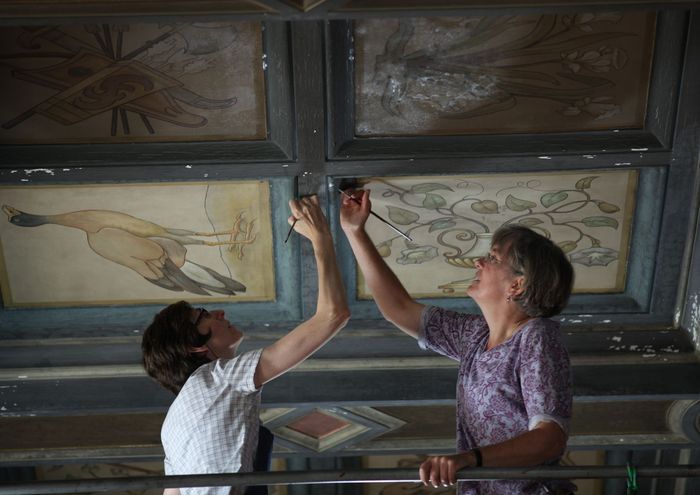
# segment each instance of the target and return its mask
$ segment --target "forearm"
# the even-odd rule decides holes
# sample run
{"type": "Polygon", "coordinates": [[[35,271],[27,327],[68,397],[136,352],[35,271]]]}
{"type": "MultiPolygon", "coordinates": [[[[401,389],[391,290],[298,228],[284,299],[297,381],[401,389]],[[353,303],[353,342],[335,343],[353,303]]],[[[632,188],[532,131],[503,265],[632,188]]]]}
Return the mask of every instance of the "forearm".
{"type": "Polygon", "coordinates": [[[318,282],[318,291],[316,316],[323,321],[348,320],[350,312],[347,303],[347,299],[344,286],[337,263],[332,237],[328,236],[314,242],[314,251],[317,268],[318,282]]]}
{"type": "Polygon", "coordinates": [[[364,228],[346,233],[348,239],[363,275],[377,305],[385,318],[393,323],[410,335],[417,339],[420,321],[420,316],[423,306],[415,301],[406,290],[398,278],[380,255],[364,228]]]}
{"type": "Polygon", "coordinates": [[[480,447],[484,467],[523,467],[539,465],[562,455],[566,447],[566,436],[559,426],[554,423],[543,423],[541,428],[536,428],[514,438],[492,445],[480,447]]]}

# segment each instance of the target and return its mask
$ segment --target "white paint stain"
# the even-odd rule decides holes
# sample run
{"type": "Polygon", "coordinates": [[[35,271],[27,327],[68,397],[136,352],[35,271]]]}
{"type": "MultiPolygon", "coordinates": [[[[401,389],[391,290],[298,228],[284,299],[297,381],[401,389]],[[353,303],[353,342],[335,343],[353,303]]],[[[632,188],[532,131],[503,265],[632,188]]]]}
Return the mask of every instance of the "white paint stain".
{"type": "Polygon", "coordinates": [[[647,358],[656,357],[656,354],[654,353],[650,354],[643,354],[642,356],[643,358],[647,358]]]}
{"type": "Polygon", "coordinates": [[[591,159],[595,158],[595,155],[583,155],[584,158],[591,159]]]}
{"type": "Polygon", "coordinates": [[[189,165],[185,165],[185,168],[190,169],[192,168],[192,166],[188,164],[189,165]]]}
{"type": "Polygon", "coordinates": [[[23,178],[19,180],[22,182],[29,182],[29,179],[23,178]]]}
{"type": "Polygon", "coordinates": [[[612,339],[611,340],[615,341],[616,342],[621,342],[622,338],[623,337],[618,336],[614,336],[610,338],[612,339]]]}
{"type": "Polygon", "coordinates": [[[551,160],[552,158],[548,156],[540,156],[537,158],[544,160],[551,160]]]}
{"type": "Polygon", "coordinates": [[[45,173],[49,175],[55,175],[55,173],[52,169],[44,168],[38,168],[36,169],[24,169],[24,173],[27,175],[30,175],[34,173],[41,172],[45,173]]]}
{"type": "Polygon", "coordinates": [[[691,338],[695,345],[696,349],[700,349],[700,293],[696,292],[689,297],[688,311],[689,323],[688,330],[690,334],[691,338]]]}
{"type": "Polygon", "coordinates": [[[631,148],[630,151],[648,151],[648,148],[631,148]]]}

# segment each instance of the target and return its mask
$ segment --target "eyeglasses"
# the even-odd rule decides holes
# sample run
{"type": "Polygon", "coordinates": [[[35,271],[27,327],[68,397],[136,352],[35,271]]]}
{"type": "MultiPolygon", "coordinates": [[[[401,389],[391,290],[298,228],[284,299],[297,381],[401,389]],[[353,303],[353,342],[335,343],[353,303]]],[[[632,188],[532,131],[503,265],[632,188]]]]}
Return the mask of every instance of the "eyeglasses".
{"type": "Polygon", "coordinates": [[[207,317],[210,313],[204,308],[196,308],[199,312],[196,318],[192,322],[195,327],[197,327],[200,322],[201,322],[203,318],[207,317]]]}
{"type": "Polygon", "coordinates": [[[481,261],[488,264],[500,264],[503,262],[490,253],[487,254],[481,257],[481,261]]]}
{"type": "MultiPolygon", "coordinates": [[[[480,258],[480,261],[485,264],[498,265],[504,264],[503,260],[500,260],[490,253],[488,253],[480,258]]],[[[519,275],[523,273],[521,270],[519,270],[512,266],[508,265],[514,273],[519,275]]]]}

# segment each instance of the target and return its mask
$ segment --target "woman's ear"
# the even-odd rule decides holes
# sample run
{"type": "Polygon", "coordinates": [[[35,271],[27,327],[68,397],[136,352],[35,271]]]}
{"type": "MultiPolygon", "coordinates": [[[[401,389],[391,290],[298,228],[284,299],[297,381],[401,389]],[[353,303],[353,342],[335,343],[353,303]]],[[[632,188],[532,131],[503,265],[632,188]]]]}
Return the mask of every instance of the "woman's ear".
{"type": "Polygon", "coordinates": [[[513,297],[519,296],[524,292],[525,288],[525,280],[524,276],[520,275],[514,278],[510,288],[509,295],[513,297]]]}

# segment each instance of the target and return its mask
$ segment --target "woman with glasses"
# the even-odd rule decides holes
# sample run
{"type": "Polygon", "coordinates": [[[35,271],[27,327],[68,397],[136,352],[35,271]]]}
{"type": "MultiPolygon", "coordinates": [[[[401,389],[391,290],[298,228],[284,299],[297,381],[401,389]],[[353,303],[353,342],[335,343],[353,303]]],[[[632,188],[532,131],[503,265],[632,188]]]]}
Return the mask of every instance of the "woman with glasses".
{"type": "MultiPolygon", "coordinates": [[[[475,262],[476,276],[466,292],[480,307],[481,314],[465,314],[419,303],[411,297],[377,251],[365,228],[371,206],[368,191],[355,191],[353,198],[343,196],[340,213],[341,224],[375,301],[383,316],[426,348],[459,361],[457,392],[457,454],[429,457],[420,467],[421,481],[434,486],[455,484],[457,470],[470,467],[524,467],[558,462],[566,447],[572,404],[569,358],[561,339],[559,324],[549,319],[564,309],[572,290],[573,268],[562,250],[548,239],[523,226],[505,226],[495,232],[489,254],[475,262]]],[[[567,481],[502,481],[460,482],[459,494],[518,494],[571,493],[576,487],[567,481]]]]}
{"type": "MultiPolygon", "coordinates": [[[[322,346],[345,325],[350,316],[336,261],[332,237],[316,196],[290,201],[291,215],[288,221],[296,231],[311,241],[315,254],[318,276],[318,296],[315,314],[268,347],[238,354],[237,350],[243,338],[243,333],[227,319],[223,310],[208,311],[203,308],[194,308],[184,301],[170,305],[158,313],[143,335],[142,345],[144,366],[151,377],[176,395],[162,426],[161,439],[165,453],[165,471],[167,475],[241,472],[266,470],[272,446],[272,433],[259,425],[260,391],[264,384],[288,371],[303,361],[322,346]]],[[[166,489],[166,494],[230,494],[230,487],[166,489]]],[[[246,493],[267,493],[266,487],[250,487],[246,493]]]]}

